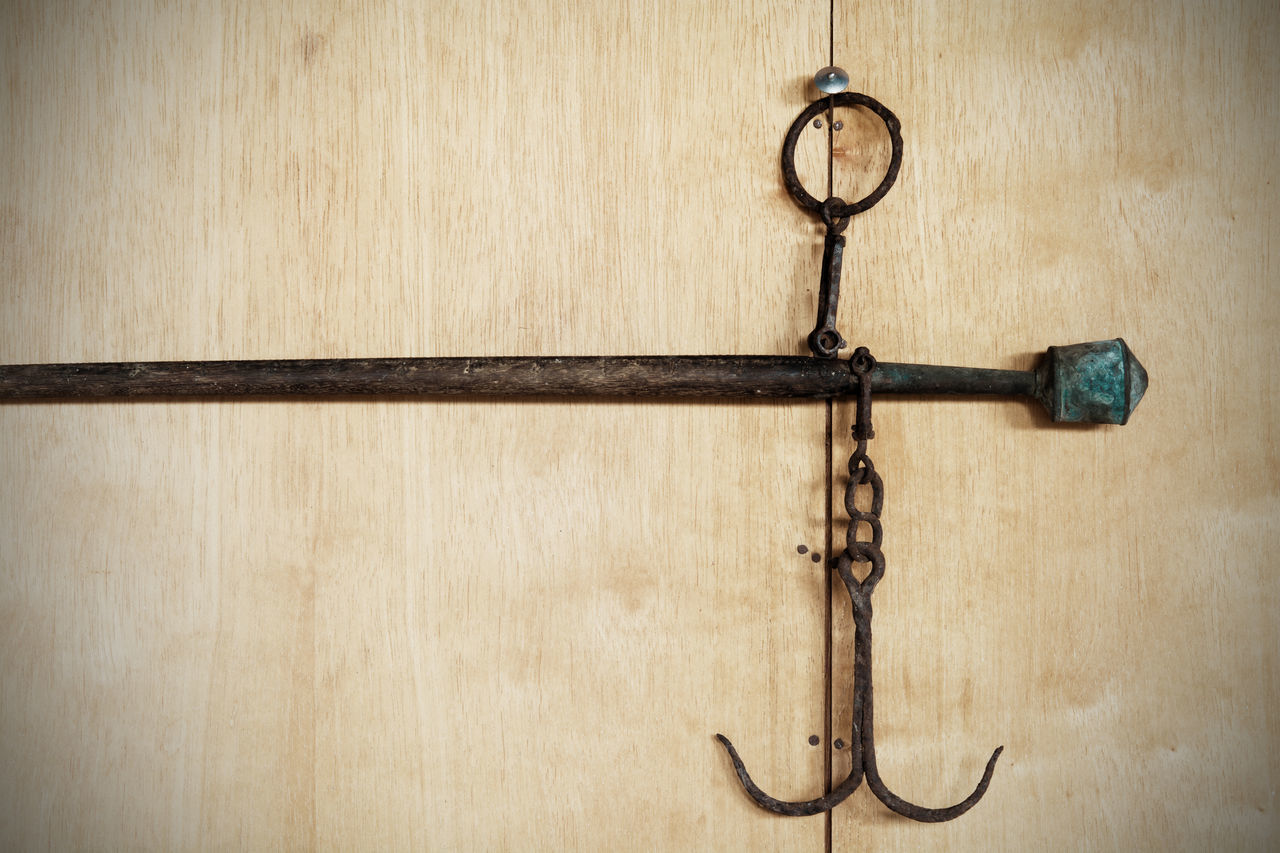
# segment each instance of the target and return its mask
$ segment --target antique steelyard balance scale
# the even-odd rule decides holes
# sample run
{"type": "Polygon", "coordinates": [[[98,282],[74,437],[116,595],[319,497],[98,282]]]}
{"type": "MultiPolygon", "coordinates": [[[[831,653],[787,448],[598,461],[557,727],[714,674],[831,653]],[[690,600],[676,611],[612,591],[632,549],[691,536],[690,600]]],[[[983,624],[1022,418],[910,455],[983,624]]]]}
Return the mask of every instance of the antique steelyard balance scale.
{"type": "Polygon", "coordinates": [[[844,551],[830,563],[849,593],[855,630],[850,775],[824,795],[804,802],[783,802],[764,793],[751,778],[730,739],[718,735],[746,792],[761,807],[782,815],[812,815],[833,809],[859,786],[864,776],[874,795],[896,813],[922,822],[946,821],[965,813],[984,795],[1003,746],[994,751],[976,788],[965,800],[946,808],[924,808],[891,793],[878,775],[874,749],[871,652],[871,593],[886,569],[881,546],[882,482],[867,454],[873,396],[884,394],[1001,395],[1031,397],[1044,404],[1053,420],[1124,425],[1146,389],[1147,374],[1122,339],[1049,348],[1035,371],[1016,371],[878,362],[861,346],[845,361],[837,357],[846,344],[836,327],[845,229],[851,217],[876,205],[894,184],[903,158],[900,123],[891,111],[867,95],[847,92],[848,74],[831,64],[813,78],[823,95],[802,111],[785,134],[781,160],[783,182],[793,198],[826,225],[816,326],[807,339],[814,356],[468,357],[46,364],[0,366],[0,400],[133,398],[326,396],[551,395],[609,397],[790,398],[856,398],[855,442],[844,499],[849,520],[844,551]],[[831,193],[831,133],[836,107],[866,108],[883,122],[891,141],[890,164],[879,186],[860,200],[849,204],[831,193]],[[821,202],[801,185],[794,162],[796,144],[805,126],[821,127],[825,115],[828,131],[828,194],[821,202]],[[860,492],[870,496],[865,510],[856,505],[860,492]]]}

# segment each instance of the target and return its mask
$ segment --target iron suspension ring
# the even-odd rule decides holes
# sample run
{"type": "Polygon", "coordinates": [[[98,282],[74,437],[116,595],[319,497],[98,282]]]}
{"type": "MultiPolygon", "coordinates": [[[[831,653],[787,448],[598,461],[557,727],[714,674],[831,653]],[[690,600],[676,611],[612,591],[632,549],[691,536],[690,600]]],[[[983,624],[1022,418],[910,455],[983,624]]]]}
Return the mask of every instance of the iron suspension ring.
{"type": "Polygon", "coordinates": [[[903,146],[900,129],[900,122],[894,113],[874,98],[860,93],[843,92],[821,98],[813,102],[796,118],[787,131],[782,149],[781,162],[784,183],[788,191],[799,204],[824,218],[831,217],[834,222],[866,211],[880,201],[896,181],[901,165],[903,146]],[[800,180],[795,167],[795,150],[801,133],[811,120],[834,108],[864,106],[879,117],[889,132],[891,143],[890,163],[880,184],[865,197],[855,202],[830,205],[824,211],[824,204],[807,191],[800,180]]]}

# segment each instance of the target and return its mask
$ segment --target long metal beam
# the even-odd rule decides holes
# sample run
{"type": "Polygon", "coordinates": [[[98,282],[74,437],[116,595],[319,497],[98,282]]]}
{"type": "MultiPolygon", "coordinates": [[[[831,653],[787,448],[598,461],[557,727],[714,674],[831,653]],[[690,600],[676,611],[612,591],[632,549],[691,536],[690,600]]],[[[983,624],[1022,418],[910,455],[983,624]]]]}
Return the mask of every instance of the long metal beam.
{"type": "MultiPolygon", "coordinates": [[[[591,357],[474,357],[143,362],[0,365],[0,400],[47,398],[58,399],[321,396],[518,396],[828,398],[855,394],[859,386],[846,361],[792,356],[595,356],[591,357]]],[[[1055,352],[1087,347],[1115,350],[1127,357],[1108,361],[1106,383],[1111,390],[1130,388],[1135,361],[1121,341],[1053,348],[1035,372],[879,362],[870,374],[872,394],[1015,395],[1039,399],[1057,420],[1098,420],[1074,416],[1060,405],[1063,357],[1055,352]]],[[[1120,416],[1098,422],[1124,422],[1136,401],[1126,390],[1120,416]]]]}

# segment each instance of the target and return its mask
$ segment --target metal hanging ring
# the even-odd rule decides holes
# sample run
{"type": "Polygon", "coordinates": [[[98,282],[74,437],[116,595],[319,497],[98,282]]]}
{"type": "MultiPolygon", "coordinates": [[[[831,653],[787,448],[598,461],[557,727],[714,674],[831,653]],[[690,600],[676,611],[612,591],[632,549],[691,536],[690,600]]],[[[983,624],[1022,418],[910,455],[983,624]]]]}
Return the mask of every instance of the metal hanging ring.
{"type": "Polygon", "coordinates": [[[836,196],[832,196],[823,201],[819,208],[819,214],[822,220],[827,227],[829,233],[837,235],[843,233],[850,221],[849,217],[839,217],[835,215],[836,211],[846,206],[844,200],[836,196]]]}
{"type": "Polygon", "coordinates": [[[795,120],[788,129],[782,149],[781,162],[784,183],[788,191],[798,203],[827,220],[842,220],[867,210],[880,201],[896,181],[901,165],[903,149],[899,120],[889,109],[875,99],[861,93],[843,92],[822,98],[810,104],[795,120]],[[805,190],[795,169],[795,149],[801,133],[815,117],[835,108],[865,106],[881,119],[889,133],[891,141],[891,158],[886,174],[880,183],[870,194],[855,202],[828,206],[824,211],[824,203],[805,190]]]}

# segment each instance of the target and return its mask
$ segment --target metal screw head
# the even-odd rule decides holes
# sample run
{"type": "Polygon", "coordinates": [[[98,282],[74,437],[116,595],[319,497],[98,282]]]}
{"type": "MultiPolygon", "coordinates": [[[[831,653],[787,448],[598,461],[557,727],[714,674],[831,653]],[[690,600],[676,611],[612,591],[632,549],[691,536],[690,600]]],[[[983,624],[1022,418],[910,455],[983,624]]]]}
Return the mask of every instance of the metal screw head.
{"type": "Polygon", "coordinates": [[[844,126],[842,121],[838,120],[832,123],[832,129],[836,131],[841,131],[844,126]]]}
{"type": "Polygon", "coordinates": [[[828,66],[819,70],[814,77],[814,83],[819,90],[827,94],[833,94],[845,91],[849,84],[849,75],[845,70],[837,66],[828,66]]]}

